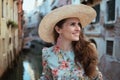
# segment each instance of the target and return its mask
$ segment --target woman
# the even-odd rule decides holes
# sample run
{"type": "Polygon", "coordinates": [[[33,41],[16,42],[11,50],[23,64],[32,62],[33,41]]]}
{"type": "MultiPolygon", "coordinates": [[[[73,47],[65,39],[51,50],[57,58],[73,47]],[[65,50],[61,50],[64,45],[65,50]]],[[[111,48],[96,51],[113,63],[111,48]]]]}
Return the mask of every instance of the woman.
{"type": "Polygon", "coordinates": [[[88,6],[81,4],[79,5],[69,5],[58,8],[54,10],[50,13],[45,16],[41,22],[39,28],[39,32],[40,38],[47,42],[51,42],[54,43],[54,46],[48,48],[44,48],[42,51],[43,71],[41,78],[41,80],[43,79],[44,80],[102,80],[102,76],[98,69],[97,68],[98,61],[98,57],[96,49],[94,45],[85,39],[84,35],[83,34],[82,29],[87,25],[96,17],[96,13],[94,9],[88,6]]]}

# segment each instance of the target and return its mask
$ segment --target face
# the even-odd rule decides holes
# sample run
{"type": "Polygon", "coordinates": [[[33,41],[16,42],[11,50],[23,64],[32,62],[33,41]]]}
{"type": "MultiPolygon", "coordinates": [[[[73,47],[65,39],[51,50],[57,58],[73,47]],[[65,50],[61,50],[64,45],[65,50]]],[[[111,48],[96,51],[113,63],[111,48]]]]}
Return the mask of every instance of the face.
{"type": "Polygon", "coordinates": [[[63,28],[59,28],[57,31],[60,35],[61,33],[61,37],[66,40],[71,41],[78,41],[79,39],[80,32],[81,30],[81,26],[80,22],[78,18],[68,18],[68,20],[67,18],[65,22],[62,27],[63,28]]]}

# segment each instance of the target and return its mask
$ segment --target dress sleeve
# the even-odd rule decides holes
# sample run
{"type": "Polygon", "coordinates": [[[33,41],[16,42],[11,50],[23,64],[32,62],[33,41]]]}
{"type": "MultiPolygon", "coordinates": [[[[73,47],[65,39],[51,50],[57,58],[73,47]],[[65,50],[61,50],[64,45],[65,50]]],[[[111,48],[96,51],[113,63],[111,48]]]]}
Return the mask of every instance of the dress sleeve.
{"type": "Polygon", "coordinates": [[[96,67],[97,73],[98,71],[97,79],[94,80],[103,80],[102,73],[100,72],[98,67],[96,67]]]}
{"type": "Polygon", "coordinates": [[[97,76],[96,76],[91,80],[103,80],[102,74],[99,70],[97,66],[96,71],[97,69],[97,76]]]}
{"type": "Polygon", "coordinates": [[[42,64],[43,68],[42,75],[40,78],[40,80],[53,80],[51,70],[48,64],[48,60],[47,60],[50,55],[48,53],[47,48],[44,48],[42,51],[42,64]]]}

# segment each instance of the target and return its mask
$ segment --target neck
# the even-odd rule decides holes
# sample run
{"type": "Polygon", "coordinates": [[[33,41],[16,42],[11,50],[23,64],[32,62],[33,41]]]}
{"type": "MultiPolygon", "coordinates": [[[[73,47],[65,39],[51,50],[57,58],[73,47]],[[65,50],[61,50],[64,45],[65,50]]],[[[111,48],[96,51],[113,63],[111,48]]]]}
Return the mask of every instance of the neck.
{"type": "Polygon", "coordinates": [[[66,51],[68,51],[72,49],[72,44],[71,43],[73,42],[70,41],[62,40],[60,44],[57,46],[59,46],[61,50],[66,51]]]}

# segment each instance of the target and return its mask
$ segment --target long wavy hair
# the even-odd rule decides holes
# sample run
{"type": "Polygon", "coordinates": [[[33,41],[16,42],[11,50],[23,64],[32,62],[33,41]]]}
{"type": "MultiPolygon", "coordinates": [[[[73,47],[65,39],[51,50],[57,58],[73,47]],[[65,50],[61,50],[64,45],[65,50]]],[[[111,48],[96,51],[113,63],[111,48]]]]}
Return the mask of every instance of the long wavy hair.
{"type": "MultiPolygon", "coordinates": [[[[83,68],[84,68],[85,74],[86,75],[91,78],[95,77],[97,75],[96,68],[96,67],[98,63],[98,57],[97,52],[94,46],[92,45],[91,44],[88,40],[85,39],[85,36],[84,36],[82,31],[80,31],[79,41],[74,41],[72,42],[72,46],[74,51],[75,57],[74,59],[77,66],[78,65],[80,67],[78,63],[82,64],[83,68]]],[[[58,22],[55,26],[59,26],[57,27],[62,28],[62,26],[65,22],[67,18],[65,19],[64,19],[58,22]]],[[[57,39],[59,35],[56,31],[55,28],[53,32],[54,36],[54,38],[55,44],[57,41],[57,39]]],[[[82,25],[81,28],[82,30],[82,25]]]]}

